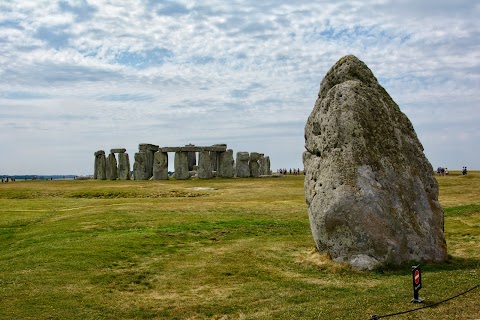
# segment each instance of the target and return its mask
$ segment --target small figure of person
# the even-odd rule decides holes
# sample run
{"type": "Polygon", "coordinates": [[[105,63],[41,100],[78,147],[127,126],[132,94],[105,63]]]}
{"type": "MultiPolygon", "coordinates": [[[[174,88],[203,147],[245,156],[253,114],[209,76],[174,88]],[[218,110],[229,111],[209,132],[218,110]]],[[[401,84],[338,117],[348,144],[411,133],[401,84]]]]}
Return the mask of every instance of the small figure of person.
{"type": "Polygon", "coordinates": [[[449,173],[448,168],[445,168],[445,175],[449,175],[449,173]]]}

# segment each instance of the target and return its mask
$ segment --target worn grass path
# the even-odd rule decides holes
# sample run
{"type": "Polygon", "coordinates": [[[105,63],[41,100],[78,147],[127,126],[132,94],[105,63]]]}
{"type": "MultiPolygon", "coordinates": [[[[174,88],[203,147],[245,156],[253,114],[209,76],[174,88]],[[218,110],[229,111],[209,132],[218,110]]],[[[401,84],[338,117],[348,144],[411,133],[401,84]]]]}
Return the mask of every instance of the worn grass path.
{"type": "MultiPolygon", "coordinates": [[[[393,270],[380,270],[369,272],[358,272],[331,262],[324,256],[315,252],[303,192],[303,177],[290,176],[282,179],[225,179],[178,181],[21,181],[0,185],[0,319],[369,319],[372,314],[385,314],[415,307],[409,303],[412,296],[410,266],[393,270]],[[195,190],[196,187],[208,187],[216,190],[195,190]]],[[[480,283],[480,172],[471,172],[466,177],[454,172],[449,177],[439,177],[441,202],[445,209],[445,227],[450,261],[444,265],[423,264],[423,288],[420,295],[429,303],[441,300],[480,283]]],[[[397,317],[397,319],[480,319],[480,289],[466,295],[436,307],[397,317]]]]}

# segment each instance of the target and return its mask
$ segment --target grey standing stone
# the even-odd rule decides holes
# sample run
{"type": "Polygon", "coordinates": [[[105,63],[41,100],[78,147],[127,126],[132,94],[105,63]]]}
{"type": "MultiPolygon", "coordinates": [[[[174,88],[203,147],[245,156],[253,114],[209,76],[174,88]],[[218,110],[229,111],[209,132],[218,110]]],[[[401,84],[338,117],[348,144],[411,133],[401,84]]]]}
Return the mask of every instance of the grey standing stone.
{"type": "Polygon", "coordinates": [[[251,177],[259,177],[260,175],[260,171],[259,161],[261,157],[261,154],[256,152],[251,152],[253,153],[250,153],[249,163],[250,173],[251,177]]]}
{"type": "Polygon", "coordinates": [[[266,173],[267,175],[271,175],[272,174],[271,169],[271,165],[270,158],[271,157],[267,156],[265,158],[265,162],[266,168],[265,166],[266,173]]]}
{"type": "MultiPolygon", "coordinates": [[[[188,167],[189,171],[190,171],[194,170],[194,166],[196,166],[196,152],[192,151],[188,151],[190,152],[187,152],[188,163],[188,167]]],[[[189,145],[185,145],[185,147],[195,147],[195,145],[191,144],[187,144],[189,145]]]]}
{"type": "Polygon", "coordinates": [[[221,152],[219,155],[219,166],[217,176],[220,177],[229,178],[233,178],[235,174],[235,169],[233,155],[233,149],[229,149],[225,152],[221,152]]]}
{"type": "Polygon", "coordinates": [[[106,178],[106,161],[105,152],[102,150],[98,150],[100,151],[95,152],[94,175],[94,179],[103,180],[107,179],[106,178]]]}
{"type": "Polygon", "coordinates": [[[126,149],[124,148],[113,148],[115,149],[111,149],[110,152],[111,153],[125,153],[126,151],[126,149]]]}
{"type": "Polygon", "coordinates": [[[198,176],[198,178],[203,179],[208,179],[213,177],[212,167],[211,152],[207,151],[201,151],[199,154],[198,176]]]}
{"type": "Polygon", "coordinates": [[[130,180],[131,177],[129,156],[128,153],[119,153],[118,158],[118,179],[121,180],[130,180]]]}
{"type": "Polygon", "coordinates": [[[144,144],[139,144],[139,152],[141,152],[146,153],[147,157],[146,169],[147,175],[148,176],[147,180],[151,178],[153,176],[153,172],[154,154],[159,150],[159,146],[158,145],[148,144],[142,143],[144,144]]]}
{"type": "Polygon", "coordinates": [[[240,178],[243,178],[250,177],[249,158],[249,153],[247,152],[237,152],[236,159],[236,176],[240,178]]]}
{"type": "Polygon", "coordinates": [[[444,261],[447,256],[446,244],[443,231],[444,225],[443,210],[438,200],[438,185],[431,165],[423,153],[423,148],[410,121],[379,83],[368,67],[354,56],[345,56],[330,69],[321,83],[317,101],[305,127],[306,151],[302,157],[306,171],[305,192],[312,232],[317,248],[322,251],[327,251],[334,261],[345,262],[358,269],[371,269],[384,263],[400,264],[412,261],[444,261]]]}
{"type": "Polygon", "coordinates": [[[109,180],[115,180],[118,178],[117,169],[117,163],[116,158],[114,153],[110,153],[107,158],[106,161],[106,179],[109,180]]]}
{"type": "Polygon", "coordinates": [[[174,163],[175,173],[175,179],[180,180],[185,180],[190,178],[190,174],[188,168],[188,159],[187,152],[176,152],[175,155],[174,163]]]}
{"type": "Polygon", "coordinates": [[[155,180],[168,180],[168,153],[159,151],[154,154],[153,176],[154,181],[155,180]]]}
{"type": "Polygon", "coordinates": [[[134,173],[134,179],[137,180],[146,180],[150,179],[147,166],[148,159],[147,161],[147,153],[143,152],[137,152],[139,153],[135,153],[134,158],[135,162],[134,163],[133,169],[134,173]]]}

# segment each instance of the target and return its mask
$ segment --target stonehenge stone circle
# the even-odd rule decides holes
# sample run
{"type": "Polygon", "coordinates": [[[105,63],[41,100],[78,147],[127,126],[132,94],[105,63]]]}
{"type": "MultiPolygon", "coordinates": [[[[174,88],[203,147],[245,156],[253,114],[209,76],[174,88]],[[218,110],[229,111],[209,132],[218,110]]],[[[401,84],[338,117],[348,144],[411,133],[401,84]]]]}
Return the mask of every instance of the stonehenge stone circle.
{"type": "Polygon", "coordinates": [[[156,180],[168,180],[168,153],[159,151],[154,154],[153,175],[153,179],[156,180]]]}
{"type": "Polygon", "coordinates": [[[94,179],[105,180],[106,178],[106,159],[104,150],[100,150],[94,153],[95,157],[94,170],[94,179]]]}
{"type": "Polygon", "coordinates": [[[118,179],[121,180],[130,180],[131,177],[130,166],[129,156],[128,153],[123,152],[118,154],[118,179]]]}
{"type": "Polygon", "coordinates": [[[117,163],[116,158],[114,153],[110,153],[107,158],[106,161],[106,179],[109,180],[115,180],[118,178],[117,169],[117,163]]]}
{"type": "Polygon", "coordinates": [[[198,178],[203,179],[208,179],[213,177],[213,166],[211,157],[212,153],[213,152],[205,151],[201,151],[199,154],[198,174],[198,178]]]}
{"type": "Polygon", "coordinates": [[[179,151],[180,152],[175,152],[174,165],[175,175],[175,179],[180,180],[185,180],[190,178],[190,174],[188,168],[188,159],[187,152],[179,151]]]}
{"type": "Polygon", "coordinates": [[[233,178],[235,175],[235,168],[234,164],[235,162],[233,158],[233,150],[229,149],[224,152],[219,153],[219,165],[218,169],[217,174],[218,177],[229,178],[233,178]]]}
{"type": "Polygon", "coordinates": [[[438,185],[433,174],[433,169],[423,152],[423,148],[410,121],[379,83],[369,68],[354,56],[347,56],[340,59],[327,73],[321,83],[318,98],[305,126],[305,150],[303,157],[306,174],[304,187],[313,237],[318,250],[328,252],[334,261],[347,263],[357,269],[371,269],[382,264],[400,264],[412,261],[445,261],[447,254],[444,232],[444,219],[443,210],[438,200],[438,185]]]}
{"type": "MultiPolygon", "coordinates": [[[[225,178],[240,177],[250,177],[253,171],[254,176],[270,174],[270,159],[259,153],[237,152],[237,166],[233,158],[233,150],[227,148],[227,144],[217,144],[210,146],[197,146],[190,144],[180,147],[162,147],[152,144],[143,143],[138,146],[139,151],[134,154],[133,179],[138,180],[168,180],[168,152],[175,152],[175,178],[181,180],[195,176],[201,179],[208,179],[216,176],[225,178]],[[199,165],[196,165],[197,153],[199,153],[199,165]]],[[[131,176],[129,156],[125,148],[112,148],[107,159],[103,150],[95,151],[94,179],[129,180],[131,176]],[[116,156],[118,152],[118,163],[116,156]]]]}
{"type": "Polygon", "coordinates": [[[250,173],[251,177],[259,177],[260,175],[260,170],[259,161],[262,155],[261,154],[256,152],[252,152],[251,154],[250,152],[249,165],[250,173]]]}
{"type": "Polygon", "coordinates": [[[240,178],[243,178],[250,177],[249,157],[249,153],[247,152],[237,152],[236,159],[236,176],[240,178]]]}

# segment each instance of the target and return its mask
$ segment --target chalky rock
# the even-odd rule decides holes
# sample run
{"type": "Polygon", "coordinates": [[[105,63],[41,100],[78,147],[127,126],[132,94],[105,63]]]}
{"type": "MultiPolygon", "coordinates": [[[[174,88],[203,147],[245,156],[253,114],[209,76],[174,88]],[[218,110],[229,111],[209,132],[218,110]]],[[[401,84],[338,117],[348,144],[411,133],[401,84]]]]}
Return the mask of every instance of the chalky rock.
{"type": "Polygon", "coordinates": [[[250,153],[249,163],[250,173],[251,177],[259,177],[260,175],[260,170],[259,161],[261,157],[261,154],[256,152],[251,152],[253,153],[250,153]]]}
{"type": "Polygon", "coordinates": [[[106,161],[106,179],[109,180],[115,180],[118,178],[117,169],[117,163],[116,158],[114,153],[110,153],[107,158],[106,161]]]}
{"type": "Polygon", "coordinates": [[[229,149],[225,152],[223,152],[219,153],[219,167],[217,172],[217,176],[219,177],[228,178],[233,178],[235,174],[235,171],[233,155],[233,149],[229,149]]]}
{"type": "Polygon", "coordinates": [[[153,180],[168,180],[168,153],[159,151],[154,154],[153,175],[153,180]]]}
{"type": "Polygon", "coordinates": [[[95,157],[94,170],[94,179],[105,180],[106,178],[106,159],[104,150],[100,150],[94,153],[95,157]]]}
{"type": "Polygon", "coordinates": [[[134,158],[135,162],[134,163],[133,169],[134,173],[134,179],[137,180],[147,180],[150,178],[147,166],[148,161],[147,158],[147,153],[143,152],[137,152],[139,153],[135,153],[134,158]]]}
{"type": "Polygon", "coordinates": [[[206,151],[201,151],[199,154],[198,176],[199,179],[208,179],[213,177],[213,173],[212,169],[213,165],[212,166],[211,154],[213,153],[206,151]]]}
{"type": "Polygon", "coordinates": [[[412,261],[444,261],[447,255],[446,244],[443,231],[444,221],[443,210],[438,200],[438,185],[433,175],[433,168],[423,153],[423,149],[409,120],[379,83],[368,67],[354,56],[345,56],[330,69],[321,83],[317,101],[305,127],[306,152],[302,155],[307,177],[304,185],[312,233],[319,251],[327,251],[334,261],[345,262],[358,269],[371,269],[381,264],[399,264],[412,261]]]}
{"type": "Polygon", "coordinates": [[[187,152],[175,152],[174,165],[175,175],[175,179],[180,180],[185,180],[190,178],[189,170],[188,169],[188,159],[187,152]]]}
{"type": "Polygon", "coordinates": [[[236,159],[235,164],[236,162],[236,176],[240,178],[243,178],[250,177],[249,158],[249,153],[247,152],[237,152],[236,159]]]}
{"type": "Polygon", "coordinates": [[[126,153],[119,153],[118,158],[118,179],[121,180],[130,180],[130,174],[131,176],[130,170],[130,166],[129,155],[126,153]]]}

